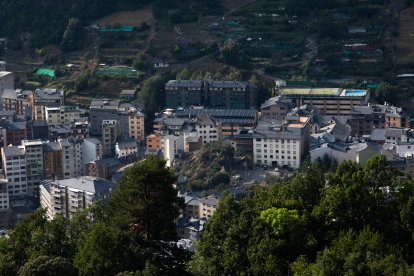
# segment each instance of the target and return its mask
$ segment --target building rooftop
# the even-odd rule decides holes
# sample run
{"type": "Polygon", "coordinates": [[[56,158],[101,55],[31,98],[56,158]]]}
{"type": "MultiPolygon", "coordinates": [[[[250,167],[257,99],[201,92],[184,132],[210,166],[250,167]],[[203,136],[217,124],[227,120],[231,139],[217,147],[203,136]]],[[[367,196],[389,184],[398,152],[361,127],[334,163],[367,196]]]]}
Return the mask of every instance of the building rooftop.
{"type": "Polygon", "coordinates": [[[279,96],[274,97],[270,98],[264,102],[261,106],[261,109],[264,109],[271,106],[276,105],[281,105],[287,107],[285,108],[289,108],[291,106],[291,102],[287,99],[284,97],[279,95],[279,96]]]}
{"type": "Polygon", "coordinates": [[[108,180],[100,178],[88,176],[80,176],[82,177],[61,180],[45,181],[46,182],[50,182],[51,184],[55,184],[76,190],[89,192],[90,193],[99,193],[103,191],[111,191],[114,187],[114,183],[108,180]]]}
{"type": "Polygon", "coordinates": [[[35,102],[40,102],[45,101],[49,102],[52,101],[57,103],[61,103],[59,102],[63,101],[64,95],[64,91],[56,89],[36,89],[34,93],[34,96],[35,102]]]}
{"type": "Polygon", "coordinates": [[[12,123],[8,123],[6,127],[9,130],[26,130],[26,122],[10,122],[12,123]]]}
{"type": "Polygon", "coordinates": [[[200,202],[206,205],[211,205],[215,207],[218,205],[219,198],[215,195],[210,195],[206,197],[204,197],[199,199],[200,202]]]}
{"type": "Polygon", "coordinates": [[[62,150],[62,147],[60,143],[58,142],[48,142],[43,144],[43,148],[44,152],[53,152],[62,150]]]}
{"type": "Polygon", "coordinates": [[[91,137],[87,137],[89,138],[84,138],[84,140],[94,144],[97,145],[102,144],[102,143],[99,139],[91,137]]]}
{"type": "MultiPolygon", "coordinates": [[[[12,72],[4,71],[0,71],[0,78],[5,76],[13,74],[12,72]]],[[[3,63],[2,65],[4,65],[3,63]]]]}
{"type": "Polygon", "coordinates": [[[13,100],[22,99],[27,99],[31,94],[32,96],[32,92],[28,90],[16,89],[17,90],[9,89],[5,89],[3,92],[2,98],[7,99],[15,99],[13,100]]]}
{"type": "Polygon", "coordinates": [[[195,117],[198,115],[208,115],[213,117],[217,119],[222,118],[228,117],[231,118],[256,118],[257,112],[255,109],[203,109],[205,108],[199,109],[193,109],[190,108],[186,109],[181,109],[176,111],[175,115],[178,117],[195,117]]]}
{"type": "Polygon", "coordinates": [[[364,97],[367,95],[367,91],[365,90],[339,89],[341,88],[284,88],[280,89],[280,95],[291,96],[314,96],[316,97],[321,96],[336,97],[334,96],[349,97],[364,97]]]}
{"type": "Polygon", "coordinates": [[[122,90],[120,94],[122,96],[132,96],[132,97],[134,96],[136,91],[134,90],[122,90]]]}
{"type": "Polygon", "coordinates": [[[206,82],[208,83],[209,87],[214,88],[233,88],[246,89],[246,87],[250,84],[247,82],[243,82],[235,80],[234,81],[216,80],[208,79],[206,82]]]}
{"type": "Polygon", "coordinates": [[[122,149],[133,148],[137,147],[137,142],[134,140],[131,140],[127,141],[121,141],[117,142],[117,145],[119,149],[122,149]]]}
{"type": "Polygon", "coordinates": [[[8,147],[4,147],[4,154],[6,157],[21,156],[25,156],[25,151],[23,147],[19,146],[6,146],[8,147]]]}
{"type": "Polygon", "coordinates": [[[196,117],[196,123],[199,125],[214,125],[216,124],[216,120],[215,120],[211,117],[207,115],[201,114],[196,117]]]}
{"type": "Polygon", "coordinates": [[[203,85],[203,81],[201,80],[169,80],[166,84],[166,88],[176,87],[185,88],[201,88],[203,85]]]}

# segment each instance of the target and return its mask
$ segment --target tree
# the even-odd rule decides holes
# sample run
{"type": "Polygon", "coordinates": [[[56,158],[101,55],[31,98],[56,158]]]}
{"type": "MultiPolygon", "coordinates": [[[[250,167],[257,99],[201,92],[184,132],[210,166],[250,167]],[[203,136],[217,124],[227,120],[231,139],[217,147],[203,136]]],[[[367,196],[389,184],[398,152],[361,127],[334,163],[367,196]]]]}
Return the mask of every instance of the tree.
{"type": "Polygon", "coordinates": [[[211,219],[207,222],[205,230],[198,244],[197,249],[192,259],[188,265],[189,271],[198,275],[242,275],[249,271],[249,264],[246,252],[251,230],[251,225],[254,218],[254,210],[249,207],[249,201],[245,200],[241,202],[236,201],[231,195],[225,194],[220,200],[218,208],[211,219]]]}
{"type": "Polygon", "coordinates": [[[399,99],[399,94],[398,87],[386,82],[381,82],[377,89],[375,91],[375,95],[377,99],[378,102],[387,102],[393,104],[394,104],[398,103],[399,99]]]}
{"type": "Polygon", "coordinates": [[[65,31],[63,35],[61,43],[61,47],[62,51],[67,52],[75,50],[78,46],[78,42],[80,34],[80,21],[76,18],[70,18],[65,31]]]}
{"type": "Polygon", "coordinates": [[[133,65],[135,69],[145,71],[149,70],[151,68],[151,64],[144,52],[143,53],[142,51],[138,53],[135,58],[134,61],[133,65]]]}
{"type": "Polygon", "coordinates": [[[51,257],[42,255],[26,263],[20,268],[19,273],[20,276],[59,276],[63,275],[68,276],[77,276],[78,274],[76,270],[73,266],[70,261],[61,257],[51,257]]]}
{"type": "Polygon", "coordinates": [[[176,79],[179,80],[186,80],[190,79],[191,75],[191,74],[187,67],[186,67],[180,71],[176,74],[176,79]]]}
{"type": "Polygon", "coordinates": [[[401,260],[401,254],[398,248],[392,247],[386,244],[381,236],[378,232],[373,231],[369,228],[364,228],[361,232],[357,233],[352,230],[346,232],[342,232],[334,241],[332,246],[318,253],[317,259],[315,263],[306,268],[303,257],[298,259],[297,263],[292,266],[295,275],[309,275],[310,271],[313,275],[406,275],[408,271],[412,272],[413,268],[408,266],[407,263],[401,260]]]}
{"type": "Polygon", "coordinates": [[[122,245],[119,241],[119,231],[113,227],[100,223],[97,224],[93,225],[87,236],[86,240],[80,247],[78,252],[75,257],[74,262],[75,267],[78,269],[81,275],[113,275],[122,270],[123,252],[127,253],[121,249],[122,245]]]}
{"type": "Polygon", "coordinates": [[[119,186],[114,192],[110,200],[110,207],[114,224],[121,229],[130,229],[145,240],[173,240],[176,236],[174,220],[176,219],[179,213],[179,201],[177,197],[177,192],[173,185],[176,179],[172,170],[165,167],[166,161],[160,158],[153,156],[149,156],[143,161],[137,163],[126,171],[120,182],[119,186]]]}

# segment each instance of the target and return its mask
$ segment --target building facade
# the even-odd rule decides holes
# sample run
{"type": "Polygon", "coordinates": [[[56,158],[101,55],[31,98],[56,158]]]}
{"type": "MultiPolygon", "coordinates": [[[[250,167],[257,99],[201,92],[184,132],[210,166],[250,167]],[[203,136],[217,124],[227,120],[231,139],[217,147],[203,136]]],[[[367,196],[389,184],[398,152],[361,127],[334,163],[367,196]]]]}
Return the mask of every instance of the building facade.
{"type": "Polygon", "coordinates": [[[48,219],[53,219],[57,214],[61,214],[64,217],[69,219],[73,217],[78,211],[83,210],[92,204],[97,201],[107,201],[114,188],[114,184],[110,181],[95,177],[83,176],[83,177],[60,180],[45,180],[40,187],[40,205],[47,210],[48,219]]]}
{"type": "Polygon", "coordinates": [[[305,105],[310,105],[318,109],[321,115],[334,115],[338,116],[343,115],[351,115],[354,107],[359,106],[367,105],[369,100],[369,91],[363,90],[354,90],[335,88],[281,88],[278,92],[283,96],[291,100],[293,104],[297,107],[305,105]]]}

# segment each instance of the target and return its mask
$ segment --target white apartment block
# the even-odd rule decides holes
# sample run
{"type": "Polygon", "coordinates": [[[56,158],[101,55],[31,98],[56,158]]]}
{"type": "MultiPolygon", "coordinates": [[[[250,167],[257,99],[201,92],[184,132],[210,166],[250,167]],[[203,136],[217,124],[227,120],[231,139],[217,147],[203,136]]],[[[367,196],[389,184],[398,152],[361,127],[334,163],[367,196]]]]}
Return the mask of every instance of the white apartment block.
{"type": "Polygon", "coordinates": [[[52,126],[67,125],[74,122],[78,119],[80,118],[80,110],[75,108],[76,107],[68,106],[61,106],[59,107],[45,107],[46,118],[46,122],[47,120],[49,126],[52,126]]]}
{"type": "Polygon", "coordinates": [[[275,126],[267,124],[260,125],[255,129],[253,137],[253,162],[256,164],[265,165],[273,167],[280,167],[287,166],[294,169],[299,169],[303,160],[304,156],[308,150],[309,146],[310,129],[309,124],[309,118],[305,117],[302,117],[299,122],[275,126]]]}
{"type": "Polygon", "coordinates": [[[178,136],[170,135],[168,135],[161,137],[161,149],[163,153],[164,157],[166,161],[166,166],[171,167],[175,158],[176,155],[181,154],[184,152],[184,135],[182,134],[178,136]]]}
{"type": "Polygon", "coordinates": [[[203,144],[219,141],[222,135],[221,130],[221,124],[212,118],[206,115],[200,115],[196,117],[195,122],[196,122],[195,127],[199,137],[202,137],[203,144]]]}
{"type": "Polygon", "coordinates": [[[48,219],[53,219],[54,215],[61,214],[66,218],[72,218],[78,210],[83,210],[95,202],[100,200],[103,201],[107,201],[111,192],[114,188],[114,185],[111,181],[99,178],[87,176],[81,176],[83,177],[60,180],[44,180],[40,186],[40,205],[47,210],[48,219]]]}
{"type": "Polygon", "coordinates": [[[14,202],[10,205],[16,206],[20,205],[24,205],[24,200],[27,199],[28,193],[27,183],[26,164],[26,159],[24,147],[20,146],[9,146],[1,148],[2,155],[3,173],[4,181],[8,182],[7,183],[7,189],[10,201],[14,202]]]}

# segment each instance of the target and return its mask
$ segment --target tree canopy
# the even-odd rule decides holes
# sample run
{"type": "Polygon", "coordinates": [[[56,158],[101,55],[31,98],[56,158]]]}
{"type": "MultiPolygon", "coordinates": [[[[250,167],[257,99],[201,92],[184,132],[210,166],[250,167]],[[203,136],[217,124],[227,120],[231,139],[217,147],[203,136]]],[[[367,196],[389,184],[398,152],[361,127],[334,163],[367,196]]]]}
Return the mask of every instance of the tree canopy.
{"type": "Polygon", "coordinates": [[[342,162],[333,173],[326,171],[317,163],[311,165],[304,163],[302,172],[289,181],[276,183],[267,188],[257,188],[252,195],[238,202],[228,194],[220,202],[217,210],[212,218],[207,224],[196,251],[188,265],[188,269],[198,275],[288,275],[294,273],[294,275],[407,275],[412,273],[414,256],[412,234],[413,187],[414,183],[411,179],[404,179],[392,168],[388,167],[384,156],[376,156],[369,160],[363,169],[355,162],[342,162]]]}

